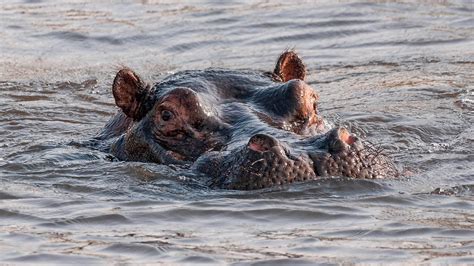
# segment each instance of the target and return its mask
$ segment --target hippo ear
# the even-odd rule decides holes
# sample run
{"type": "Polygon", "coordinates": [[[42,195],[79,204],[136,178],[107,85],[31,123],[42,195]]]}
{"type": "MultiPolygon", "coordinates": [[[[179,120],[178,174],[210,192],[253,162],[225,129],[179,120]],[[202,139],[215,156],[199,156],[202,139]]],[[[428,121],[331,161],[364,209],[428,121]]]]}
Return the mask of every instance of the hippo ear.
{"type": "Polygon", "coordinates": [[[145,114],[149,111],[150,107],[148,103],[149,97],[149,89],[141,80],[138,75],[129,69],[122,69],[117,73],[113,83],[112,89],[115,100],[117,106],[121,108],[124,113],[129,117],[136,121],[140,120],[145,114]]]}
{"type": "Polygon", "coordinates": [[[280,78],[284,82],[294,79],[304,80],[306,75],[306,68],[302,61],[295,52],[291,51],[287,51],[280,55],[274,70],[274,74],[280,78]]]}

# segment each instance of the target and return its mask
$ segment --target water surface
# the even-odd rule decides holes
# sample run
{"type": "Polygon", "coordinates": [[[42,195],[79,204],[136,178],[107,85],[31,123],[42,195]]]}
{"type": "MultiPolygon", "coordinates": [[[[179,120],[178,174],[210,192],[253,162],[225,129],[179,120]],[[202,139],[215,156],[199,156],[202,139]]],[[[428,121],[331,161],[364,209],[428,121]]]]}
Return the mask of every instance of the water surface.
{"type": "Polygon", "coordinates": [[[341,1],[187,1],[39,1],[5,1],[0,7],[0,236],[0,261],[8,263],[196,263],[283,263],[380,263],[388,261],[399,263],[474,263],[474,136],[474,7],[472,1],[377,1],[363,2],[341,1]],[[272,189],[246,192],[209,189],[191,176],[184,176],[172,168],[148,163],[113,161],[110,155],[74,144],[92,137],[116,111],[110,87],[115,73],[123,66],[131,67],[150,83],[180,70],[219,67],[271,70],[279,53],[288,48],[296,48],[309,69],[308,81],[321,95],[321,113],[334,123],[345,126],[385,150],[404,171],[405,176],[395,180],[349,180],[336,177],[272,189]]]}

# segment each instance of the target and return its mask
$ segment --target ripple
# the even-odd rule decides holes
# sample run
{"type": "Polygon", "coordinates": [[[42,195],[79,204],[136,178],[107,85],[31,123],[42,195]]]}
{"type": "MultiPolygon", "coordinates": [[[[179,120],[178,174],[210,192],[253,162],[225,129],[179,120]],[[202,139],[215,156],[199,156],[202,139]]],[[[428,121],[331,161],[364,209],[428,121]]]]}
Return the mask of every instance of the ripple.
{"type": "Polygon", "coordinates": [[[56,221],[39,224],[39,226],[50,227],[55,228],[59,226],[61,227],[76,226],[90,225],[101,226],[106,226],[121,225],[131,223],[131,221],[125,217],[121,215],[117,214],[106,214],[104,215],[100,215],[88,217],[80,217],[69,219],[56,219],[56,221]]]}
{"type": "Polygon", "coordinates": [[[135,256],[142,257],[142,256],[149,257],[158,256],[162,254],[162,252],[156,248],[149,245],[139,244],[116,243],[108,246],[100,251],[101,252],[108,253],[113,255],[117,255],[130,254],[131,256],[135,256]]]}
{"type": "Polygon", "coordinates": [[[56,31],[58,32],[53,32],[45,34],[37,35],[33,36],[35,37],[46,38],[52,38],[50,37],[58,38],[64,40],[78,42],[84,42],[89,40],[114,45],[122,45],[123,41],[119,39],[108,36],[88,36],[88,35],[76,32],[64,31],[56,31]]]}
{"type": "Polygon", "coordinates": [[[0,192],[0,200],[7,200],[12,199],[16,199],[19,198],[15,196],[5,192],[1,191],[0,192]]]}
{"type": "Polygon", "coordinates": [[[72,254],[64,255],[60,255],[40,253],[41,254],[29,255],[21,256],[5,260],[7,262],[36,263],[45,263],[49,264],[50,263],[54,264],[60,261],[66,261],[72,264],[96,264],[102,261],[98,258],[90,256],[70,255],[72,254]]]}
{"type": "Polygon", "coordinates": [[[272,43],[272,44],[280,42],[297,42],[313,40],[321,40],[333,38],[338,38],[365,33],[369,33],[371,30],[337,30],[333,31],[329,31],[309,33],[294,34],[290,35],[286,35],[275,37],[271,37],[265,38],[258,40],[252,40],[247,44],[261,44],[272,43]]]}
{"type": "Polygon", "coordinates": [[[11,211],[3,209],[0,209],[0,215],[1,221],[0,223],[5,226],[5,225],[9,225],[10,223],[19,222],[33,223],[34,222],[42,221],[44,220],[40,218],[32,215],[23,214],[19,212],[11,211]]]}

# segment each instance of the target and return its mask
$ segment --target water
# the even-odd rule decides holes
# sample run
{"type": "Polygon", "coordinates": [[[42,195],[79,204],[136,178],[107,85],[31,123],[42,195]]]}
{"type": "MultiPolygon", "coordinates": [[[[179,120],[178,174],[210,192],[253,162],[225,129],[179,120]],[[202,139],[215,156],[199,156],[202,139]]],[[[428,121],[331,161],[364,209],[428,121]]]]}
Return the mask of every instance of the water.
{"type": "Polygon", "coordinates": [[[348,1],[192,1],[180,3],[173,1],[39,1],[3,1],[0,8],[0,261],[8,263],[149,263],[158,262],[182,264],[213,263],[370,263],[394,262],[399,263],[474,263],[474,136],[474,7],[472,1],[375,1],[359,3],[348,1]],[[74,144],[92,137],[116,111],[110,89],[115,72],[126,64],[150,83],[178,70],[220,67],[271,70],[279,53],[287,48],[296,48],[309,68],[308,82],[321,93],[321,113],[332,122],[343,125],[384,149],[404,171],[404,177],[396,180],[351,180],[336,178],[308,182],[280,188],[246,192],[208,189],[193,178],[181,176],[174,168],[146,163],[111,161],[109,155],[74,144]]]}

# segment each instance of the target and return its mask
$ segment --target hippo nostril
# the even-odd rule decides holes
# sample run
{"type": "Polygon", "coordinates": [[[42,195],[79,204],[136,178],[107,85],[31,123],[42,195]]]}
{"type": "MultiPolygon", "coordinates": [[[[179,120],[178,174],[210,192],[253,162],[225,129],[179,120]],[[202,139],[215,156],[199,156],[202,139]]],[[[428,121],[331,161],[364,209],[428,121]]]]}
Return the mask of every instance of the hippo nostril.
{"type": "Polygon", "coordinates": [[[329,132],[328,139],[328,150],[331,152],[341,152],[351,146],[347,143],[350,142],[350,138],[349,140],[350,135],[346,128],[337,128],[329,132]]]}
{"type": "Polygon", "coordinates": [[[348,130],[344,128],[340,128],[338,131],[338,138],[342,141],[349,145],[350,145],[354,144],[357,140],[357,137],[354,136],[350,134],[348,130]]]}
{"type": "Polygon", "coordinates": [[[352,149],[353,148],[357,149],[361,149],[363,146],[357,137],[353,135],[345,128],[337,128],[335,129],[330,131],[328,137],[328,147],[329,151],[334,152],[340,152],[344,150],[352,149]]]}
{"type": "Polygon", "coordinates": [[[248,148],[255,151],[262,152],[268,151],[272,149],[272,147],[276,146],[278,145],[278,141],[274,138],[268,135],[262,134],[257,134],[253,136],[249,140],[248,144],[248,148]]]}

